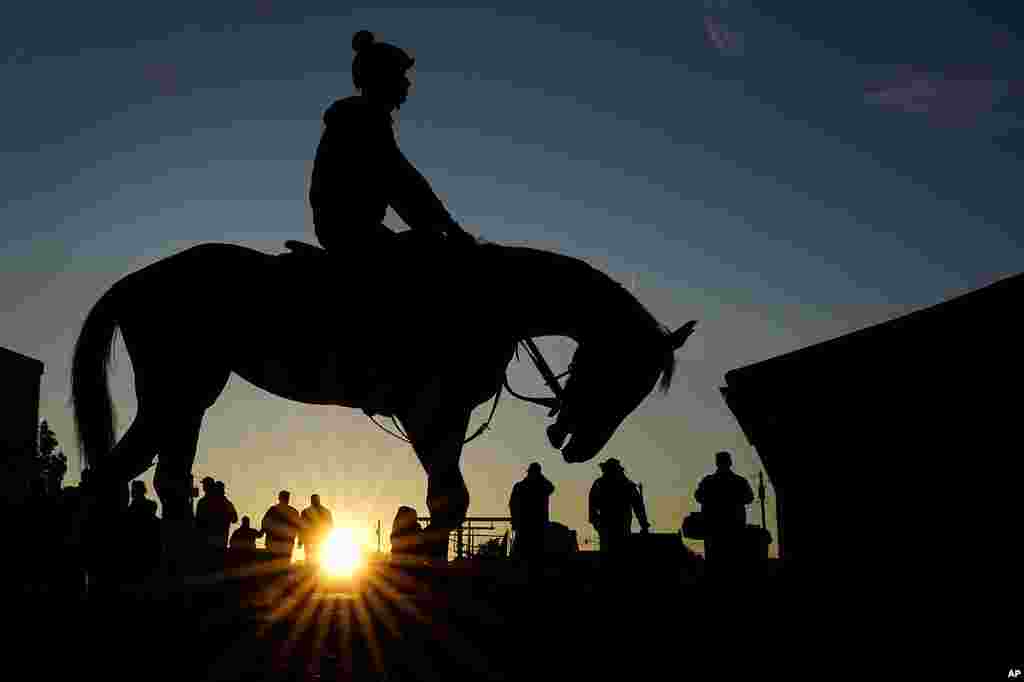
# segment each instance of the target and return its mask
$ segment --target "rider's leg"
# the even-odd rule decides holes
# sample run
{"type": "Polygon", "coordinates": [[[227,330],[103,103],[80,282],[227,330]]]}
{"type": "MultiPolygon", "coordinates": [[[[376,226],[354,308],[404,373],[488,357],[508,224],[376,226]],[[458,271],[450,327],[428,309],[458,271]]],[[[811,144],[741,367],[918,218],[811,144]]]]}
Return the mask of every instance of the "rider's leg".
{"type": "MultiPolygon", "coordinates": [[[[385,334],[373,340],[378,357],[386,358],[386,362],[367,367],[367,393],[362,410],[369,415],[384,413],[391,414],[405,406],[400,404],[402,389],[409,384],[409,375],[415,368],[406,361],[408,354],[403,352],[404,338],[397,329],[389,327],[385,334]]],[[[357,252],[368,256],[367,261],[382,272],[400,273],[400,277],[414,280],[418,279],[414,268],[415,262],[413,251],[407,243],[407,235],[401,237],[383,224],[377,223],[366,230],[353,248],[357,252]]],[[[414,328],[421,326],[417,316],[409,316],[407,312],[404,319],[405,324],[414,328]]],[[[367,281],[367,289],[372,291],[377,288],[374,283],[367,281]]],[[[367,272],[367,279],[378,274],[367,272]]],[[[385,288],[399,281],[384,284],[385,288]]]]}

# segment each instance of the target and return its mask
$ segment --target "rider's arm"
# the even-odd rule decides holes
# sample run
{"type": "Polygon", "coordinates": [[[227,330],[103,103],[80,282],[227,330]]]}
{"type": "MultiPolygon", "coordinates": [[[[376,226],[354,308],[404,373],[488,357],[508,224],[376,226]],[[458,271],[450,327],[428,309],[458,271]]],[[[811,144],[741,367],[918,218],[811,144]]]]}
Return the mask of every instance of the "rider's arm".
{"type": "Polygon", "coordinates": [[[404,222],[412,228],[448,235],[454,232],[461,232],[462,228],[454,220],[441,200],[437,197],[429,183],[400,150],[395,146],[393,150],[394,156],[393,172],[388,187],[389,192],[388,203],[404,222]]]}

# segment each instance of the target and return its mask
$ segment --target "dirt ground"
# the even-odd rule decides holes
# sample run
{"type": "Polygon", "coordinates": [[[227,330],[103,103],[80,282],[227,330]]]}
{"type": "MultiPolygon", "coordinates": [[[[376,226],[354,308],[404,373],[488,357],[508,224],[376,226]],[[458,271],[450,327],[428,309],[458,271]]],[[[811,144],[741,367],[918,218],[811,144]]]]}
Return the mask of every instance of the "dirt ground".
{"type": "Polygon", "coordinates": [[[35,679],[226,681],[301,680],[414,680],[681,679],[701,668],[701,679],[737,679],[770,663],[776,653],[758,624],[774,617],[773,581],[762,577],[739,584],[713,583],[678,570],[566,566],[534,569],[508,562],[435,568],[378,564],[356,581],[326,581],[298,568],[252,576],[211,575],[185,584],[154,581],[137,588],[76,600],[37,595],[21,599],[17,621],[26,644],[11,649],[26,659],[35,679]]]}

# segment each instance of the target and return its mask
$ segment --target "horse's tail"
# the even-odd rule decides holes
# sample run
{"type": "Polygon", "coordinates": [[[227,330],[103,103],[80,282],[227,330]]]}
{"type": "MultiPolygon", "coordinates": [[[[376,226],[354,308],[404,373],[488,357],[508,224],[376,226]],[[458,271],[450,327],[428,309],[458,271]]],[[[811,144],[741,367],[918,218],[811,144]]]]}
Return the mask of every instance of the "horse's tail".
{"type": "Polygon", "coordinates": [[[108,383],[108,370],[112,354],[113,343],[118,326],[114,287],[107,291],[88,313],[74,348],[71,373],[71,397],[80,452],[86,465],[94,468],[103,456],[113,449],[115,442],[115,414],[108,383]]]}

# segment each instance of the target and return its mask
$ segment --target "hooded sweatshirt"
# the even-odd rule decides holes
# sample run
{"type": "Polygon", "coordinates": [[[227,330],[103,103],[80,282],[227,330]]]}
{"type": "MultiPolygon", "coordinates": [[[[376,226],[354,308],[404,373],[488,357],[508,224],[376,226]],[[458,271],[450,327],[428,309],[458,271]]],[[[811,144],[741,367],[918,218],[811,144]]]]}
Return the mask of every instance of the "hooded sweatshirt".
{"type": "Polygon", "coordinates": [[[373,106],[363,96],[353,96],[335,101],[323,114],[324,129],[315,156],[309,193],[318,235],[322,241],[338,236],[338,232],[380,225],[389,206],[413,229],[439,230],[455,224],[450,214],[424,178],[398,148],[393,131],[393,121],[390,114],[373,106]]]}

